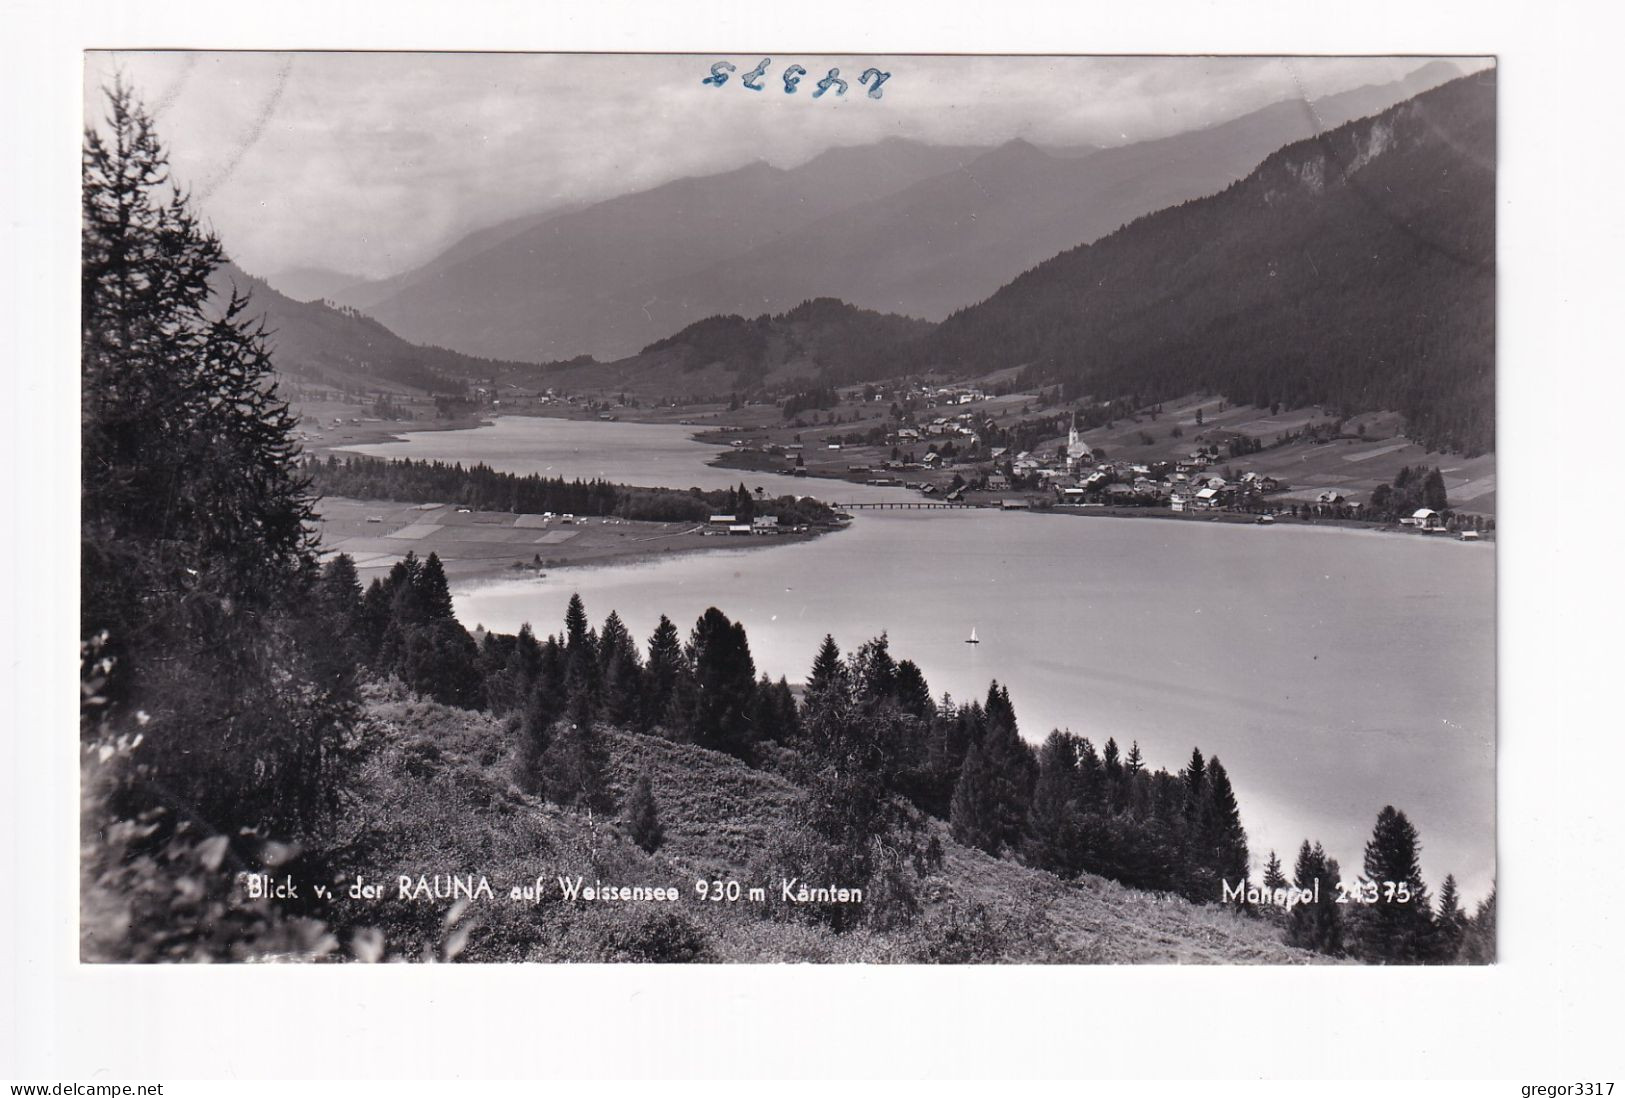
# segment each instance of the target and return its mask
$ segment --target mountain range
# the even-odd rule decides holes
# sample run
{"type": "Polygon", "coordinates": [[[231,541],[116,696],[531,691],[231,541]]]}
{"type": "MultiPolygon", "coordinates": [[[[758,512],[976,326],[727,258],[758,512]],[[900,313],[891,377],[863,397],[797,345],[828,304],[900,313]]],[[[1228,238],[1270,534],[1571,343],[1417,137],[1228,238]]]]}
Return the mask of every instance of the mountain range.
{"type": "Polygon", "coordinates": [[[687,179],[582,207],[543,211],[473,234],[430,262],[395,278],[330,290],[334,301],[362,309],[409,340],[457,349],[471,355],[534,362],[566,359],[584,353],[615,360],[711,314],[780,314],[807,300],[833,296],[867,309],[935,320],[989,295],[1023,271],[1068,247],[1092,241],[1149,212],[1222,190],[1281,146],[1373,113],[1460,74],[1452,64],[1435,61],[1395,83],[1364,87],[1313,101],[1284,101],[1206,129],[1113,148],[1044,149],[1020,139],[995,148],[931,146],[895,138],[870,146],[831,149],[792,171],[757,163],[713,176],[687,179]]]}
{"type": "Polygon", "coordinates": [[[377,321],[352,308],[325,301],[296,301],[229,261],[217,268],[211,278],[215,302],[225,302],[233,291],[250,296],[247,315],[264,322],[278,372],[292,381],[318,384],[356,391],[419,391],[452,395],[464,393],[467,379],[491,376],[506,371],[536,372],[529,364],[496,361],[410,342],[377,321]]]}
{"type": "Polygon", "coordinates": [[[1489,70],[1455,80],[1382,112],[1281,149],[1222,193],[1154,213],[1092,244],[1069,250],[1023,274],[986,300],[953,314],[920,341],[882,352],[895,368],[983,372],[1023,365],[1027,382],[1060,382],[1073,393],[1143,404],[1202,389],[1261,406],[1329,404],[1346,414],[1377,410],[1400,411],[1410,437],[1434,449],[1480,453],[1494,446],[1496,75],[1489,70]]]}

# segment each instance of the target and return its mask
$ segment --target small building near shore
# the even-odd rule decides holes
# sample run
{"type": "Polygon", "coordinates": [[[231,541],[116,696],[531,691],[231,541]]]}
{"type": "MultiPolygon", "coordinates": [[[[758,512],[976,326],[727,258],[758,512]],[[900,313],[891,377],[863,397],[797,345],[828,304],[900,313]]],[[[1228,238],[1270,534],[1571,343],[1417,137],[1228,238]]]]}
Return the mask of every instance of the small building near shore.
{"type": "Polygon", "coordinates": [[[1417,510],[1410,516],[1401,519],[1401,524],[1408,525],[1427,532],[1439,531],[1445,528],[1442,516],[1435,510],[1423,507],[1417,510]]]}

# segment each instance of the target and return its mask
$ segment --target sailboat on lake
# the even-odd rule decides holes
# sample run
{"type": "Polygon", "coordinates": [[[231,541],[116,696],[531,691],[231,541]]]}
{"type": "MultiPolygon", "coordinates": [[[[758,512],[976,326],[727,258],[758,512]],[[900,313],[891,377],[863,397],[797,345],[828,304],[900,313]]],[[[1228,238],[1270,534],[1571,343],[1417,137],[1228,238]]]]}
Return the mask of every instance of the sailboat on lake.
{"type": "Polygon", "coordinates": [[[965,642],[965,643],[974,645],[980,643],[974,625],[969,636],[965,642]]]}

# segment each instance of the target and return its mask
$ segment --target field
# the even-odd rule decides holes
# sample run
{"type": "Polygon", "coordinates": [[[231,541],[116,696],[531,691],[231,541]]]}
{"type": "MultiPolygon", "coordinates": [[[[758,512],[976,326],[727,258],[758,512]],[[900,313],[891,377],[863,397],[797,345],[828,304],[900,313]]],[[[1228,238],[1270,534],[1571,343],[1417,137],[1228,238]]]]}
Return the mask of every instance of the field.
{"type": "MultiPolygon", "coordinates": [[[[1494,515],[1496,499],[1495,455],[1473,456],[1431,452],[1403,437],[1398,416],[1376,413],[1346,420],[1343,431],[1365,436],[1319,443],[1300,440],[1216,464],[1273,476],[1289,486],[1273,498],[1289,502],[1313,501],[1321,491],[1334,490],[1355,502],[1363,502],[1377,485],[1391,482],[1402,466],[1440,467],[1454,509],[1494,515]]],[[[862,480],[876,474],[947,487],[956,470],[911,469],[894,473],[878,468],[891,457],[891,445],[828,447],[831,441],[889,424],[886,402],[849,401],[818,415],[837,417],[841,422],[798,429],[787,427],[775,407],[750,406],[731,412],[721,408],[690,409],[684,419],[710,431],[703,437],[723,443],[740,442],[749,452],[723,457],[722,464],[767,471],[788,471],[794,459],[760,453],[758,447],[798,442],[809,475],[862,480]],[[854,467],[873,469],[875,473],[855,472],[854,467]]],[[[1254,406],[1230,404],[1215,396],[1191,396],[1165,404],[1155,419],[1147,412],[1081,433],[1084,441],[1112,459],[1147,463],[1182,459],[1200,444],[1237,434],[1259,439],[1268,448],[1285,433],[1334,422],[1319,408],[1282,409],[1275,415],[1254,406]]],[[[1017,393],[962,405],[943,405],[915,413],[923,420],[969,412],[1007,427],[1025,418],[1055,414],[1059,409],[1040,409],[1034,393],[1017,393]]],[[[1059,435],[1039,442],[1034,452],[1052,452],[1067,440],[1059,435]]],[[[921,457],[936,438],[901,445],[921,457]]]]}
{"type": "Polygon", "coordinates": [[[437,553],[451,580],[530,575],[557,567],[703,549],[760,547],[813,536],[784,534],[767,537],[721,537],[705,533],[703,526],[690,523],[659,523],[584,516],[567,522],[560,518],[497,512],[468,511],[445,503],[411,504],[332,497],[321,500],[319,529],[324,557],[347,552],[354,560],[363,582],[383,573],[410,551],[422,557],[437,553]]]}

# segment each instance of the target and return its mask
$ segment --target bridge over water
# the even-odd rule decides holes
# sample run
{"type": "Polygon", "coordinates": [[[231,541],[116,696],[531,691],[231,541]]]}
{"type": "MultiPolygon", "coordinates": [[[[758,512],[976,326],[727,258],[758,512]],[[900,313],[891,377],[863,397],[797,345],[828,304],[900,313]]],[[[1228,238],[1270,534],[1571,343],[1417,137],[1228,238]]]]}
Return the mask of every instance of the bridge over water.
{"type": "Polygon", "coordinates": [[[971,508],[976,505],[964,502],[930,501],[915,501],[873,502],[840,503],[832,502],[827,505],[836,510],[879,509],[960,509],[971,508]]]}

